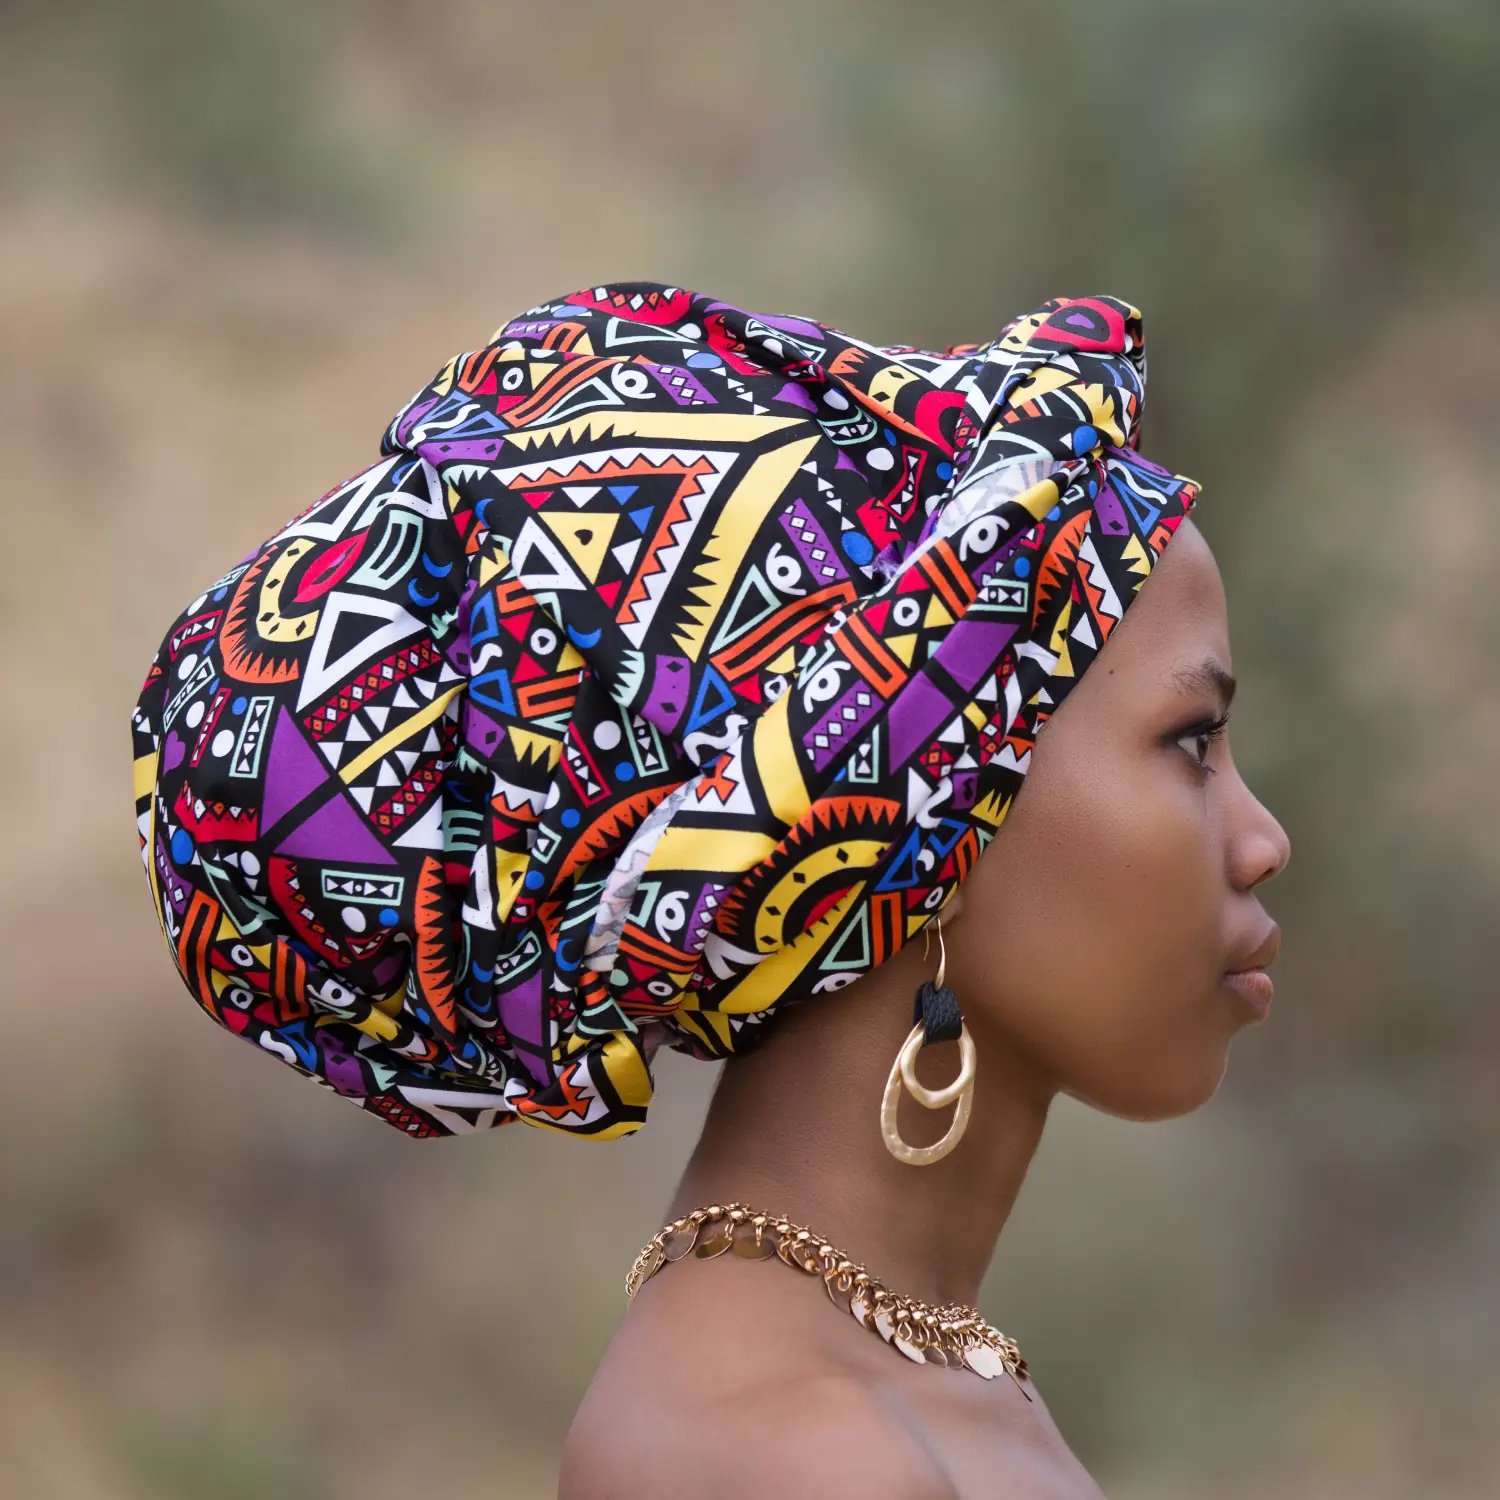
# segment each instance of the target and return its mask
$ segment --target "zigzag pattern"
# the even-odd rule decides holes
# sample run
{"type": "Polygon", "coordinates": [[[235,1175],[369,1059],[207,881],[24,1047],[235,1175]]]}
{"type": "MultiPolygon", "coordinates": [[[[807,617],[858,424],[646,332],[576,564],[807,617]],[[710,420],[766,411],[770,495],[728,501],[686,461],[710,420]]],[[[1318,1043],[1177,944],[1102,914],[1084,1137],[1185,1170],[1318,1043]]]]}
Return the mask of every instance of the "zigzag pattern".
{"type": "Polygon", "coordinates": [[[1055,299],[989,341],[938,351],[872,345],[805,318],[753,314],[679,287],[628,282],[586,289],[529,310],[444,366],[387,428],[379,462],[332,491],[196,599],[165,634],[135,710],[137,818],[149,883],[173,957],[198,1003],[221,1024],[418,1139],[521,1121],[603,1139],[639,1128],[651,1098],[650,1051],[661,1039],[701,1056],[733,1052],[788,1000],[842,986],[893,953],[941,909],[1006,819],[1043,724],[1101,649],[1196,498],[1197,487],[1134,452],[1146,368],[1139,313],[1112,298],[1055,299]]]}

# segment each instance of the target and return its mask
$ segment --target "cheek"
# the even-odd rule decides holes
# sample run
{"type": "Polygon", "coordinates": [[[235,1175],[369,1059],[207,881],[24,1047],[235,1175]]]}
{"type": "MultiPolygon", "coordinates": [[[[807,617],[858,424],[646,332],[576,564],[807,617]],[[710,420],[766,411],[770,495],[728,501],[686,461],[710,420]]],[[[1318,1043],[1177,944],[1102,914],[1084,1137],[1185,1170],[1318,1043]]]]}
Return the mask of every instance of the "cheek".
{"type": "Polygon", "coordinates": [[[1163,767],[1148,764],[1076,781],[1034,801],[1030,808],[1018,797],[1011,820],[966,882],[965,899],[987,939],[966,956],[962,977],[1005,1043],[1021,1049],[1065,1090],[1113,1113],[1158,1117],[1196,1107],[1217,1088],[1232,1031],[1229,1007],[1216,995],[1223,898],[1222,864],[1205,799],[1163,767]]]}

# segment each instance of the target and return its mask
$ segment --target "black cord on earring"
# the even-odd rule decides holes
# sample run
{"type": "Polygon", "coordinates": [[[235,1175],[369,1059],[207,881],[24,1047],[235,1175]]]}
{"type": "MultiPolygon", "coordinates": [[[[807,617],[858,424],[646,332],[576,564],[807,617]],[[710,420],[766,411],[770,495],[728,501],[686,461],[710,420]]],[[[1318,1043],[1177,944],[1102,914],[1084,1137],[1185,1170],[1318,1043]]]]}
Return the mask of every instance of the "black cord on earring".
{"type": "Polygon", "coordinates": [[[937,976],[932,980],[926,980],[918,988],[914,996],[913,1025],[920,1024],[923,1028],[925,1046],[939,1041],[957,1041],[962,1033],[963,1017],[956,996],[945,984],[946,957],[940,918],[935,918],[941,955],[937,976]]]}

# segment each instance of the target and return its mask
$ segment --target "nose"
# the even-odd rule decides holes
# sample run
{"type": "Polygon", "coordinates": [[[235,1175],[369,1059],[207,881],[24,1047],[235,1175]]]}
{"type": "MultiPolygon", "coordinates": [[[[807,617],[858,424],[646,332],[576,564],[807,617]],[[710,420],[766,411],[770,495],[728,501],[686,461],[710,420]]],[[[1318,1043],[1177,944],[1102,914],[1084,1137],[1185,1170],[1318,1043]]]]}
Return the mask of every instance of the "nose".
{"type": "Polygon", "coordinates": [[[1242,796],[1237,809],[1235,825],[1230,847],[1231,878],[1236,889],[1247,890],[1274,877],[1284,869],[1290,858],[1289,837],[1281,824],[1241,779],[1242,796]]]}

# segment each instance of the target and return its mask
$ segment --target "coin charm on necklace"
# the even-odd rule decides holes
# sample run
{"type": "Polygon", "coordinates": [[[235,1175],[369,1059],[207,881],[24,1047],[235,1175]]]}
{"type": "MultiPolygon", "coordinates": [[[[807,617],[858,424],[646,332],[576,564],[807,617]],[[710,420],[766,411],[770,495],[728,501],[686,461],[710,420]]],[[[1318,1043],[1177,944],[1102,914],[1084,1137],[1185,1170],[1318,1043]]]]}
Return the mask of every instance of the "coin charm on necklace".
{"type": "Polygon", "coordinates": [[[642,1284],[666,1265],[690,1254],[708,1260],[730,1252],[740,1259],[763,1260],[776,1256],[794,1268],[821,1278],[830,1299],[913,1363],[968,1370],[987,1381],[1007,1372],[1030,1401],[1027,1366],[1014,1342],[992,1326],[972,1307],[953,1304],[938,1306],[896,1295],[832,1245],[803,1226],[737,1204],[717,1205],[696,1210],[663,1227],[641,1251],[626,1278],[627,1296],[633,1298],[642,1284]]]}

